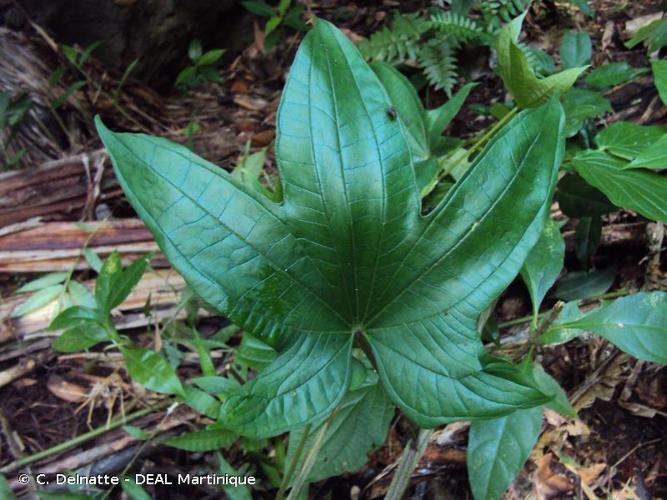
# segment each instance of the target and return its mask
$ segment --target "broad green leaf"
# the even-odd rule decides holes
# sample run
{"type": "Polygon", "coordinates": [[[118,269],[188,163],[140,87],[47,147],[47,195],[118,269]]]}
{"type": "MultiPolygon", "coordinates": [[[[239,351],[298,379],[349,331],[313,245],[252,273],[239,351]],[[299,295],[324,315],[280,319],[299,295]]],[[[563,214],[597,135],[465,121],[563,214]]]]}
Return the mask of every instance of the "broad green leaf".
{"type": "Polygon", "coordinates": [[[656,363],[667,364],[667,292],[639,292],[607,303],[574,321],[559,324],[556,328],[590,331],[605,338],[627,353],[637,358],[656,363]]]}
{"type": "Polygon", "coordinates": [[[559,282],[553,294],[561,300],[570,301],[585,299],[599,296],[603,294],[611,288],[615,279],[616,271],[615,265],[605,269],[571,272],[567,273],[559,282]]]}
{"type": "Polygon", "coordinates": [[[163,444],[179,449],[195,452],[211,451],[223,448],[234,442],[238,438],[235,434],[223,429],[203,429],[205,430],[192,431],[176,436],[167,438],[160,441],[163,444]]]}
{"type": "Polygon", "coordinates": [[[587,182],[601,191],[616,205],[623,208],[632,210],[650,219],[667,223],[667,178],[656,173],[642,169],[624,169],[625,163],[603,152],[590,150],[576,155],[572,162],[576,170],[587,182]]]}
{"type": "Polygon", "coordinates": [[[504,417],[494,419],[475,421],[471,423],[467,453],[467,465],[469,481],[475,500],[497,500],[507,488],[526,462],[539,436],[543,418],[542,407],[524,410],[519,410],[504,417]]]}
{"type": "Polygon", "coordinates": [[[425,121],[425,111],[415,88],[405,76],[392,66],[383,62],[375,62],[371,67],[380,80],[392,103],[398,117],[405,126],[409,143],[415,162],[427,160],[430,156],[428,132],[425,121]]]}
{"type": "Polygon", "coordinates": [[[569,417],[577,417],[577,412],[570,403],[566,394],[558,382],[550,375],[545,371],[541,365],[535,364],[533,372],[533,376],[542,392],[553,398],[543,406],[569,417]]]}
{"type": "MultiPolygon", "coordinates": [[[[334,417],[326,430],[317,460],[307,480],[312,482],[360,469],[368,461],[368,453],[384,443],[390,421],[394,413],[394,406],[384,392],[380,385],[376,383],[348,393],[340,404],[334,417]]],[[[290,433],[289,446],[286,461],[289,465],[293,459],[294,449],[303,438],[304,429],[298,429],[290,433]]],[[[305,443],[304,452],[297,463],[297,470],[299,470],[307,451],[311,447],[319,428],[312,428],[305,443]]]]}
{"type": "Polygon", "coordinates": [[[543,299],[547,292],[556,281],[563,267],[565,251],[565,244],[561,234],[559,224],[548,218],[540,238],[529,254],[521,270],[522,277],[530,293],[534,316],[536,317],[543,299]]]}
{"type": "Polygon", "coordinates": [[[120,480],[121,487],[127,496],[132,500],[151,500],[152,497],[140,486],[136,484],[136,483],[132,478],[127,476],[123,476],[120,480]]]}
{"type": "Polygon", "coordinates": [[[236,361],[256,369],[261,370],[270,364],[277,357],[278,353],[269,345],[253,335],[247,333],[242,336],[241,343],[237,350],[236,361]]]}
{"type": "Polygon", "coordinates": [[[62,283],[66,280],[70,273],[66,272],[58,272],[56,273],[50,273],[40,277],[25,284],[16,290],[14,293],[23,293],[41,290],[48,287],[62,283]]]}
{"type": "Polygon", "coordinates": [[[560,47],[561,64],[564,69],[580,67],[589,64],[592,53],[592,43],[589,34],[585,32],[578,32],[567,30],[564,35],[560,47]]]}
{"type": "Polygon", "coordinates": [[[586,270],[591,266],[591,259],[598,247],[601,239],[602,225],[602,219],[598,216],[592,217],[584,217],[580,219],[575,231],[575,253],[579,261],[586,270]]]}
{"type": "Polygon", "coordinates": [[[654,82],[659,94],[663,104],[667,106],[667,60],[655,59],[651,61],[651,65],[654,78],[654,82]]]}
{"type": "Polygon", "coordinates": [[[274,12],[272,7],[262,0],[257,1],[249,0],[247,1],[242,1],[241,4],[249,11],[254,14],[259,15],[265,17],[270,17],[274,15],[274,12]]]}
{"type": "Polygon", "coordinates": [[[667,130],[656,126],[644,126],[630,122],[616,122],[598,133],[595,137],[595,141],[600,150],[605,150],[614,155],[629,160],[633,160],[662,137],[666,135],[667,130]]]}
{"type": "Polygon", "coordinates": [[[663,136],[653,144],[639,153],[635,159],[624,167],[628,169],[642,168],[659,169],[663,169],[667,168],[667,133],[663,130],[663,136]]]}
{"type": "Polygon", "coordinates": [[[122,268],[121,258],[118,252],[114,251],[105,261],[96,281],[95,292],[95,296],[99,307],[103,314],[107,313],[122,303],[130,293],[132,289],[140,280],[148,263],[148,256],[141,257],[136,260],[125,269],[122,268]]]}
{"type": "Polygon", "coordinates": [[[46,306],[56,300],[64,291],[63,285],[57,284],[43,288],[36,292],[14,309],[11,315],[13,317],[20,317],[46,306]]]}
{"type": "Polygon", "coordinates": [[[625,62],[612,62],[593,69],[585,78],[585,83],[591,87],[600,90],[604,90],[633,79],[642,74],[648,72],[648,68],[636,68],[625,62]]]}
{"type": "Polygon", "coordinates": [[[541,403],[547,398],[510,366],[483,363],[484,348],[476,332],[476,318],[513,279],[541,233],[564,148],[562,109],[555,98],[540,108],[520,113],[492,139],[465,174],[429,214],[423,217],[405,125],[386,111],[393,106],[384,88],[349,39],[324,20],[318,20],[299,48],[284,91],[277,118],[276,156],[285,198],[280,205],[248,189],[224,171],[172,142],[139,134],[114,134],[98,122],[98,130],[110,153],[119,182],[167,257],[198,295],[254,336],[279,339],[279,357],[224,402],[220,420],[234,430],[255,438],[281,434],[328,415],[342,399],[349,383],[353,336],[362,334],[371,345],[386,393],[419,425],[431,426],[456,419],[496,416],[541,403]]]}
{"type": "Polygon", "coordinates": [[[184,391],[180,381],[173,368],[161,355],[154,351],[145,349],[137,346],[125,346],[120,348],[122,354],[125,360],[128,373],[132,379],[149,389],[156,392],[168,394],[175,394],[185,397],[184,391]]]}
{"type": "Polygon", "coordinates": [[[565,133],[567,137],[571,137],[577,134],[583,125],[584,121],[588,119],[595,118],[613,110],[609,101],[599,93],[588,89],[573,88],[563,96],[563,106],[566,116],[566,122],[565,133]]]}
{"type": "Polygon", "coordinates": [[[538,78],[533,71],[524,52],[517,43],[518,37],[525,12],[500,30],[497,41],[498,69],[506,88],[514,98],[521,108],[530,108],[544,103],[552,96],[562,94],[569,90],[586,67],[570,68],[542,79],[538,78]]]}
{"type": "Polygon", "coordinates": [[[570,217],[579,218],[600,216],[617,210],[604,194],[583,180],[580,176],[575,173],[568,173],[562,177],[558,183],[556,191],[556,198],[563,213],[570,217]]]}
{"type": "Polygon", "coordinates": [[[109,337],[105,329],[96,323],[83,323],[70,327],[61,333],[52,343],[52,347],[55,351],[68,353],[72,352],[76,352],[87,349],[101,342],[108,341],[109,337]]]}

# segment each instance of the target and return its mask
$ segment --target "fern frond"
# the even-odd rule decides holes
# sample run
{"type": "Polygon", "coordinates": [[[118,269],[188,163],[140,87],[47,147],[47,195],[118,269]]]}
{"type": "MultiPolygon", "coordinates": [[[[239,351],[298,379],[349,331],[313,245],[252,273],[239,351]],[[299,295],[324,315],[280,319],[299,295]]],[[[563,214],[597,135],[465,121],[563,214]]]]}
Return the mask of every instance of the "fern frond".
{"type": "Polygon", "coordinates": [[[397,15],[390,26],[382,29],[373,34],[369,39],[360,43],[359,48],[363,56],[368,60],[379,60],[394,64],[398,64],[411,59],[417,59],[418,47],[418,42],[422,34],[430,28],[430,24],[425,20],[413,14],[407,15],[397,15]]]}
{"type": "Polygon", "coordinates": [[[457,61],[451,45],[441,40],[434,40],[433,43],[425,44],[420,50],[419,54],[424,73],[429,83],[437,89],[443,89],[450,97],[457,78],[457,61]]]}
{"type": "Polygon", "coordinates": [[[484,31],[482,27],[473,20],[448,11],[446,12],[437,12],[432,15],[430,19],[430,25],[436,31],[449,37],[456,42],[476,39],[481,37],[484,31]]]}
{"type": "Polygon", "coordinates": [[[532,0],[483,0],[480,4],[480,10],[489,28],[494,29],[499,28],[501,24],[509,21],[530,7],[532,0]]]}

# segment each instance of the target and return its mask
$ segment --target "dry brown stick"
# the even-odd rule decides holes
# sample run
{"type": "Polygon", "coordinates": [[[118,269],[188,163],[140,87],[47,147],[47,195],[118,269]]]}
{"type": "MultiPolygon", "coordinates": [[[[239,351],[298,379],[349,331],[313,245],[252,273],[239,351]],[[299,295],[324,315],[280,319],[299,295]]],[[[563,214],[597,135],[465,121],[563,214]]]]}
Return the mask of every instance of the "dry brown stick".
{"type": "MultiPolygon", "coordinates": [[[[142,309],[150,297],[151,306],[158,309],[153,311],[150,319],[143,313],[117,315],[113,320],[118,329],[126,329],[146,326],[151,318],[153,322],[160,319],[167,318],[176,313],[176,305],[185,286],[185,281],[173,270],[158,270],[147,272],[128,297],[115,311],[123,313],[142,309]]],[[[10,318],[12,311],[20,304],[30,296],[30,294],[23,294],[9,297],[4,303],[0,304],[0,343],[13,339],[26,340],[32,339],[42,336],[53,336],[58,334],[53,332],[43,333],[50,323],[52,315],[52,307],[47,306],[19,318],[10,318]]],[[[84,284],[91,290],[95,287],[92,279],[84,284]]]]}
{"type": "MultiPolygon", "coordinates": [[[[78,218],[89,197],[89,189],[84,161],[94,164],[105,159],[105,154],[102,149],[92,152],[47,163],[34,169],[13,171],[0,173],[0,227],[30,219],[39,216],[49,218],[65,217],[78,218]]],[[[120,196],[121,191],[111,169],[105,169],[99,183],[100,195],[99,199],[106,200],[120,196]]]]}
{"type": "MultiPolygon", "coordinates": [[[[87,246],[103,257],[115,249],[119,251],[127,261],[149,252],[156,252],[158,248],[147,228],[138,218],[86,223],[88,232],[79,223],[69,222],[43,222],[24,229],[0,236],[0,272],[14,273],[28,273],[62,271],[69,271],[76,264],[76,270],[88,269],[89,265],[85,259],[80,259],[81,250],[90,236],[90,230],[96,230],[87,246]]],[[[150,264],[154,267],[166,267],[169,263],[159,254],[150,264]]]]}

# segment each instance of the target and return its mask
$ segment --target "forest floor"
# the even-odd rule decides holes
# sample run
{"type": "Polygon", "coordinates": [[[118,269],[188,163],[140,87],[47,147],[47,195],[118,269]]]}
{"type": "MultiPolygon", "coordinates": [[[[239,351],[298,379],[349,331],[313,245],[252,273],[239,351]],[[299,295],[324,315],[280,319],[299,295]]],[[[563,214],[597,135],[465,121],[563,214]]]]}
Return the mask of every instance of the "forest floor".
{"type": "MultiPolygon", "coordinates": [[[[81,469],[102,473],[116,472],[140,455],[136,466],[147,472],[204,470],[211,458],[205,453],[187,453],[151,443],[145,446],[119,428],[105,431],[105,424],[160,402],[129,381],[117,356],[104,350],[64,355],[50,350],[52,334],[46,330],[49,311],[37,311],[15,319],[11,314],[23,299],[12,293],[22,284],[43,273],[74,270],[76,280],[89,284],[95,275],[79,250],[86,244],[103,257],[117,247],[127,260],[158,247],[123,197],[91,124],[97,112],[111,128],[143,131],[190,143],[196,153],[228,169],[236,164],[248,141],[252,151],[269,146],[274,138],[276,112],[285,76],[301,35],[290,31],[273,52],[262,53],[260,33],[242,53],[228,56],[220,67],[222,83],[209,83],[186,94],[175,91],[164,95],[133,79],[125,82],[116,102],[111,102],[122,76],[106,70],[93,56],[84,66],[87,76],[104,90],[96,98],[77,90],[60,109],[65,129],[48,134],[33,124],[20,132],[17,140],[28,148],[20,169],[0,172],[0,470],[15,488],[21,459],[79,437],[81,442],[31,463],[32,470],[52,472],[81,469]],[[96,222],[95,234],[79,222],[96,222]]],[[[534,452],[506,498],[667,498],[667,369],[631,358],[603,341],[584,336],[565,345],[541,348],[538,353],[546,369],[565,387],[581,418],[569,420],[551,412],[534,452]]],[[[560,4],[557,17],[542,5],[531,12],[526,23],[527,40],[555,55],[564,29],[586,30],[595,46],[593,65],[607,61],[629,61],[635,66],[647,66],[645,51],[625,49],[627,23],[659,12],[660,2],[623,2],[592,0],[595,15],[590,18],[560,4]]],[[[605,217],[598,265],[617,265],[615,289],[666,288],[667,253],[652,243],[655,226],[629,212],[605,217]]],[[[0,33],[0,84],[24,86],[34,102],[46,104],[56,92],[46,79],[66,61],[55,40],[39,28],[31,25],[18,32],[6,30],[0,33]]],[[[159,254],[152,260],[152,269],[119,310],[118,327],[146,344],[159,341],[160,325],[183,316],[178,299],[184,284],[159,254]]],[[[469,498],[465,464],[465,422],[436,431],[412,479],[411,498],[469,498]]],[[[411,431],[400,417],[393,421],[386,446],[373,453],[369,464],[359,472],[325,481],[311,488],[312,498],[380,498],[386,492],[394,467],[411,431]]],[[[475,73],[478,84],[447,133],[456,137],[470,137],[492,120],[475,112],[473,104],[505,101],[502,83],[489,67],[489,53],[472,56],[465,70],[475,73]]],[[[656,92],[649,78],[640,78],[607,92],[614,111],[603,118],[608,123],[621,120],[667,125],[667,111],[656,103],[656,92]]],[[[372,34],[399,2],[341,2],[322,0],[315,13],[342,26],[352,38],[372,34]]],[[[201,424],[203,418],[184,408],[167,414],[164,408],[137,417],[131,424],[141,428],[160,428],[165,435],[201,424]]],[[[494,314],[499,324],[529,315],[531,302],[522,284],[517,282],[499,300],[494,314]]],[[[162,490],[155,488],[156,498],[215,498],[216,492],[206,487],[162,490]]],[[[565,227],[566,269],[577,269],[573,228],[565,227]]],[[[214,334],[227,321],[202,310],[201,332],[214,334]]],[[[529,324],[521,323],[502,329],[503,336],[521,338],[529,324]]],[[[182,376],[198,368],[196,356],[188,353],[183,360],[182,376]]],[[[444,93],[422,94],[429,107],[445,101],[444,93]]],[[[239,466],[240,451],[232,448],[226,459],[239,466]]],[[[400,2],[400,11],[416,9],[420,2],[400,2]]],[[[213,351],[215,362],[224,363],[229,353],[213,351]]],[[[269,153],[266,169],[275,169],[273,156],[269,153]]]]}

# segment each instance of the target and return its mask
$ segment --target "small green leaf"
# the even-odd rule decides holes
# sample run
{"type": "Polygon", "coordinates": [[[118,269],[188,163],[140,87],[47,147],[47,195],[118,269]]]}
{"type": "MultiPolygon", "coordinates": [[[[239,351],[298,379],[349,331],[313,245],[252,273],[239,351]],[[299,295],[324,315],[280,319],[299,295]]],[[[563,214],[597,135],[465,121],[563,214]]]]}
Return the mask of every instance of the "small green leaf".
{"type": "Polygon", "coordinates": [[[544,406],[561,414],[568,417],[577,417],[577,412],[570,403],[566,394],[563,389],[557,381],[543,369],[542,365],[536,364],[533,371],[533,376],[537,384],[544,393],[552,397],[551,401],[547,402],[544,406]]]}
{"type": "Polygon", "coordinates": [[[558,318],[547,330],[543,335],[539,336],[537,340],[540,344],[549,345],[559,345],[570,341],[583,333],[580,330],[560,327],[562,324],[579,319],[582,315],[576,301],[565,303],[565,305],[558,318]]]}
{"type": "Polygon", "coordinates": [[[616,270],[615,265],[602,270],[595,270],[570,272],[561,278],[553,294],[561,300],[570,301],[585,299],[600,296],[610,289],[614,282],[616,274],[616,270]]]}
{"type": "Polygon", "coordinates": [[[136,439],[141,440],[146,440],[152,438],[152,433],[146,431],[138,427],[130,425],[126,425],[122,427],[125,432],[136,439]]]}
{"type": "Polygon", "coordinates": [[[163,444],[179,449],[195,452],[214,451],[228,446],[237,439],[237,435],[227,430],[221,429],[204,429],[185,433],[181,435],[164,439],[160,441],[163,444]]]}
{"type": "Polygon", "coordinates": [[[51,110],[56,110],[65,103],[70,96],[85,86],[87,83],[85,80],[76,82],[68,87],[63,94],[58,97],[51,105],[51,110]]]}
{"type": "Polygon", "coordinates": [[[63,285],[57,284],[58,285],[53,285],[43,288],[35,293],[13,310],[11,317],[20,317],[46,306],[56,300],[63,292],[63,285]]]}
{"type": "Polygon", "coordinates": [[[175,394],[185,398],[185,394],[180,381],[173,367],[159,354],[154,351],[145,349],[137,346],[124,346],[119,348],[123,355],[128,373],[132,379],[149,389],[156,392],[168,394],[175,394]]]}
{"type": "Polygon", "coordinates": [[[598,90],[605,90],[614,86],[631,80],[642,74],[648,72],[648,68],[636,68],[625,62],[612,62],[601,66],[592,70],[585,78],[585,83],[591,87],[598,90]]]}
{"type": "Polygon", "coordinates": [[[667,60],[655,59],[651,61],[651,65],[654,78],[654,82],[659,94],[663,104],[667,106],[667,60]]]}
{"type": "Polygon", "coordinates": [[[518,36],[525,13],[502,28],[498,36],[497,44],[498,66],[501,77],[507,89],[512,95],[520,107],[527,108],[541,105],[553,96],[562,94],[569,90],[586,67],[570,68],[540,80],[532,70],[525,53],[517,43],[518,36]]]}
{"type": "Polygon", "coordinates": [[[136,260],[125,269],[122,268],[121,257],[117,251],[113,251],[106,260],[99,274],[96,282],[95,295],[98,305],[103,314],[107,313],[122,303],[130,293],[132,289],[140,280],[143,275],[149,260],[147,256],[141,257],[136,260]]]}
{"type": "Polygon", "coordinates": [[[600,190],[617,206],[635,211],[650,219],[667,223],[667,177],[642,169],[624,169],[626,164],[621,160],[614,158],[603,152],[590,150],[576,155],[572,162],[576,170],[587,182],[600,190]]]}
{"type": "Polygon", "coordinates": [[[47,274],[29,282],[17,289],[14,293],[23,293],[42,290],[43,289],[50,286],[62,283],[66,280],[70,273],[66,272],[56,272],[47,274]]]}
{"type": "Polygon", "coordinates": [[[567,31],[563,37],[560,48],[561,63],[563,68],[567,69],[579,67],[587,65],[590,61],[592,54],[592,44],[591,39],[588,33],[584,32],[567,31]]]}
{"type": "Polygon", "coordinates": [[[589,4],[587,0],[565,0],[569,3],[576,5],[583,14],[587,16],[592,17],[593,15],[593,11],[589,4]]]}
{"type": "Polygon", "coordinates": [[[507,488],[521,469],[528,458],[540,434],[543,416],[542,408],[538,407],[525,410],[518,410],[504,417],[494,419],[473,421],[470,428],[467,455],[467,465],[469,482],[475,500],[497,500],[507,488]]]}
{"type": "Polygon", "coordinates": [[[585,120],[595,118],[613,110],[609,101],[597,92],[585,89],[575,88],[565,94],[563,98],[563,106],[566,116],[566,122],[565,133],[568,138],[576,135],[581,128],[585,120]]]}
{"type": "Polygon", "coordinates": [[[123,476],[120,480],[121,486],[123,490],[130,499],[135,500],[151,500],[152,497],[144,490],[141,486],[137,485],[135,481],[129,477],[123,476]]]}
{"type": "MultiPolygon", "coordinates": [[[[655,126],[644,126],[630,122],[616,122],[598,133],[595,137],[595,142],[601,150],[605,150],[614,155],[629,160],[633,160],[662,137],[667,137],[665,129],[655,126]]],[[[667,161],[667,153],[663,154],[667,161]]],[[[662,164],[667,168],[667,162],[662,164]]]]}
{"type": "Polygon", "coordinates": [[[593,217],[585,217],[581,218],[577,226],[575,234],[575,253],[579,261],[584,268],[588,269],[591,264],[591,259],[597,249],[601,239],[602,225],[602,219],[598,216],[593,217]]]}
{"type": "Polygon", "coordinates": [[[565,251],[565,244],[560,231],[560,225],[549,218],[538,241],[529,254],[521,270],[522,277],[530,293],[534,317],[536,317],[543,299],[547,292],[556,281],[562,269],[565,251]]]}
{"type": "Polygon", "coordinates": [[[225,52],[225,49],[215,49],[205,53],[200,57],[196,61],[198,65],[203,66],[209,66],[214,64],[218,62],[225,52]]]}
{"type": "Polygon", "coordinates": [[[103,266],[103,262],[98,255],[93,249],[89,248],[84,248],[83,253],[84,257],[93,270],[94,270],[98,273],[100,272],[103,266]]]}
{"type": "Polygon", "coordinates": [[[192,382],[208,393],[227,396],[239,389],[240,385],[236,380],[220,376],[205,376],[203,377],[196,377],[192,379],[192,382]]]}
{"type": "Polygon", "coordinates": [[[0,474],[0,498],[7,500],[16,500],[16,497],[13,492],[7,480],[4,475],[0,474]]]}
{"type": "Polygon", "coordinates": [[[68,328],[79,325],[83,323],[97,322],[99,317],[98,315],[98,311],[94,309],[80,306],[74,306],[66,309],[56,316],[49,326],[49,330],[59,330],[68,328]]]}
{"type": "Polygon", "coordinates": [[[98,324],[94,323],[88,323],[70,327],[58,336],[52,344],[52,348],[56,351],[65,353],[78,352],[89,348],[101,342],[110,340],[108,334],[104,328],[98,324]]]}
{"type": "Polygon", "coordinates": [[[654,52],[667,44],[667,18],[663,18],[657,19],[649,24],[639,29],[631,39],[625,43],[626,47],[632,48],[640,43],[645,42],[648,47],[650,52],[654,52]]]}
{"type": "Polygon", "coordinates": [[[607,303],[573,321],[560,324],[555,328],[574,329],[592,332],[605,338],[627,353],[637,358],[656,363],[667,364],[667,292],[639,292],[607,303]]]}
{"type": "Polygon", "coordinates": [[[265,2],[261,0],[259,1],[250,0],[241,2],[244,8],[245,8],[252,13],[258,15],[265,17],[270,17],[274,15],[273,8],[265,2]]]}
{"type": "Polygon", "coordinates": [[[221,404],[219,400],[205,392],[191,385],[185,384],[184,389],[185,393],[184,402],[199,413],[213,419],[217,419],[220,409],[221,404]]]}
{"type": "Polygon", "coordinates": [[[200,40],[194,38],[190,43],[188,49],[188,56],[190,60],[195,61],[201,57],[202,51],[202,46],[200,40]]]}
{"type": "Polygon", "coordinates": [[[586,182],[577,174],[572,172],[563,176],[557,185],[556,198],[563,213],[569,217],[578,218],[599,216],[618,210],[608,199],[603,193],[586,182]]]}
{"type": "MultiPolygon", "coordinates": [[[[368,453],[384,443],[390,421],[395,411],[394,406],[384,392],[379,384],[372,384],[347,394],[338,407],[336,413],[325,432],[322,444],[317,456],[317,460],[308,477],[308,481],[313,482],[348,472],[353,472],[361,468],[368,460],[368,453]]],[[[286,461],[287,465],[292,462],[295,448],[302,440],[304,428],[290,432],[289,445],[286,461]]],[[[310,449],[320,426],[313,426],[306,441],[304,451],[310,449]]],[[[307,453],[303,452],[297,464],[298,471],[307,453]]]]}
{"type": "Polygon", "coordinates": [[[437,108],[426,111],[426,124],[430,147],[434,150],[434,154],[440,154],[437,150],[438,144],[442,139],[442,134],[444,130],[458,113],[471,91],[478,84],[474,83],[467,83],[444,104],[437,108]]]}
{"type": "MultiPolygon", "coordinates": [[[[223,485],[224,492],[230,500],[252,500],[251,490],[248,486],[242,485],[237,486],[231,485],[223,485]]],[[[219,471],[221,475],[238,476],[242,474],[239,471],[232,467],[225,459],[221,453],[216,453],[219,465],[219,471]]]]}

